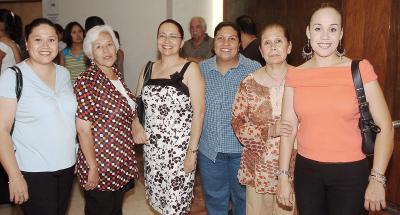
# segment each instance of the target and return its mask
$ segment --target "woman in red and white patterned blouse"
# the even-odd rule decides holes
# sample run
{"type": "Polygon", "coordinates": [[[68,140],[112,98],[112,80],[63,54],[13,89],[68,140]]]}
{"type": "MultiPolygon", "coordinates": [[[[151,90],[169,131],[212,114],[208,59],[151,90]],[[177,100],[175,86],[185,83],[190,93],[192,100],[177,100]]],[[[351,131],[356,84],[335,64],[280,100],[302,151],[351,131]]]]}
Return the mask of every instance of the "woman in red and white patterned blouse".
{"type": "Polygon", "coordinates": [[[238,178],[241,184],[246,185],[246,214],[259,215],[286,215],[293,214],[295,210],[289,207],[283,208],[276,202],[278,164],[280,136],[290,133],[292,128],[281,122],[281,110],[282,98],[286,73],[289,66],[286,62],[286,57],[291,51],[291,44],[287,30],[283,26],[276,24],[272,24],[265,27],[262,31],[260,49],[267,65],[253,72],[242,81],[238,90],[233,107],[233,112],[232,125],[236,135],[244,147],[242,154],[240,168],[238,174],[238,178]]]}
{"type": "Polygon", "coordinates": [[[94,27],[88,31],[83,45],[85,53],[92,63],[86,72],[81,73],[75,84],[74,88],[78,103],[78,109],[76,115],[77,127],[80,145],[78,153],[77,172],[80,184],[84,188],[85,206],[85,215],[107,215],[122,214],[122,202],[124,193],[130,185],[131,181],[137,176],[137,171],[131,125],[135,114],[135,107],[134,96],[123,81],[120,72],[115,68],[116,54],[119,46],[111,27],[103,25],[94,27]]]}

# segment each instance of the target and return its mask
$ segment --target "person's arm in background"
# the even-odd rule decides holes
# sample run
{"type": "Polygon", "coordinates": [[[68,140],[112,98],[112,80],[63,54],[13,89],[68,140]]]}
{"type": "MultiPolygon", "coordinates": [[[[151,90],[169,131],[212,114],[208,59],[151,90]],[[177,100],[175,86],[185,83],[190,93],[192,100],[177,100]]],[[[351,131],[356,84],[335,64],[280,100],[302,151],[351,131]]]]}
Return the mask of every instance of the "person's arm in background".
{"type": "MultiPolygon", "coordinates": [[[[369,109],[375,124],[381,128],[381,132],[377,134],[375,143],[373,164],[372,171],[374,171],[382,176],[384,176],[387,166],[392,154],[394,145],[394,131],[390,114],[382,91],[377,80],[366,83],[364,86],[366,97],[369,104],[369,109]]],[[[385,192],[384,184],[379,182],[373,178],[372,176],[365,193],[365,201],[364,205],[367,210],[374,211],[378,211],[386,207],[385,192]]]]}
{"type": "Polygon", "coordinates": [[[185,75],[187,78],[187,84],[189,91],[193,113],[190,136],[189,144],[184,163],[184,169],[185,173],[189,173],[195,170],[196,166],[198,146],[202,129],[205,112],[205,82],[197,63],[191,63],[185,75]]]}

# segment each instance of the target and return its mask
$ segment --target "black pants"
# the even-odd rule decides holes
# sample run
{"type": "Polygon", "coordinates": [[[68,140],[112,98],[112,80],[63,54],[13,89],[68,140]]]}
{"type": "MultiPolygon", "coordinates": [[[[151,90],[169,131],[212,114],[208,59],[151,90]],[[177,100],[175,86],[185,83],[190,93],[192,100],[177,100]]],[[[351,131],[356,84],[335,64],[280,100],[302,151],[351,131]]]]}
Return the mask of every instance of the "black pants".
{"type": "Polygon", "coordinates": [[[84,191],[85,205],[85,215],[122,215],[122,205],[124,194],[125,192],[134,187],[134,180],[132,180],[120,189],[115,191],[104,191],[94,190],[84,191]]]}
{"type": "Polygon", "coordinates": [[[29,198],[27,202],[21,205],[24,215],[65,215],[70,201],[70,197],[72,186],[73,180],[74,166],[69,168],[53,172],[22,172],[26,181],[28,186],[28,190],[29,198]]]}
{"type": "Polygon", "coordinates": [[[294,186],[297,204],[300,215],[352,215],[367,214],[364,208],[364,196],[368,181],[369,169],[367,159],[355,162],[337,163],[326,163],[314,161],[297,154],[295,167],[294,180],[294,186]]]}

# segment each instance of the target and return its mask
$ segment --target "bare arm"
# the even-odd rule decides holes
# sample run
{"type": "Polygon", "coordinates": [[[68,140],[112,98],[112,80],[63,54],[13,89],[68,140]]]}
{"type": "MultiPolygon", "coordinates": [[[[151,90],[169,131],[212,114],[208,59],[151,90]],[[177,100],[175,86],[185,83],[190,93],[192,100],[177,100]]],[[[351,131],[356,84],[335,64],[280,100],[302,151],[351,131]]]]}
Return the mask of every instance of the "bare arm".
{"type": "Polygon", "coordinates": [[[17,204],[21,204],[29,199],[28,194],[27,185],[21,173],[17,163],[14,151],[10,134],[11,129],[14,119],[16,111],[17,104],[16,99],[0,98],[0,160],[4,168],[8,175],[9,180],[10,196],[10,201],[13,201],[17,204]]]}
{"type": "Polygon", "coordinates": [[[99,182],[98,165],[96,158],[94,146],[94,141],[91,128],[92,125],[91,122],[83,120],[79,118],[76,118],[76,126],[78,134],[79,141],[80,147],[82,151],[89,166],[89,172],[88,181],[85,185],[85,189],[89,190],[95,188],[99,182]]]}
{"type": "MultiPolygon", "coordinates": [[[[132,124],[132,133],[133,139],[136,144],[140,144],[144,143],[147,144],[148,142],[147,135],[146,137],[145,131],[139,120],[138,116],[134,117],[132,124]]],[[[136,90],[136,97],[137,97],[141,96],[141,92],[143,87],[143,81],[144,71],[145,67],[143,67],[138,79],[136,90]]]]}
{"type": "Polygon", "coordinates": [[[293,203],[293,199],[291,187],[288,176],[289,166],[293,148],[293,146],[297,132],[298,123],[298,119],[295,113],[293,103],[294,92],[293,88],[289,87],[285,87],[283,99],[282,110],[282,120],[288,123],[292,128],[292,133],[286,136],[281,136],[281,140],[279,152],[279,167],[280,171],[285,171],[287,174],[280,174],[278,178],[278,200],[283,204],[289,206],[293,203]]]}
{"type": "MultiPolygon", "coordinates": [[[[391,157],[394,145],[394,131],[390,114],[382,91],[379,85],[378,81],[373,81],[364,85],[365,92],[367,100],[369,103],[369,107],[370,111],[375,123],[381,128],[381,132],[377,134],[375,144],[373,165],[372,169],[380,174],[384,175],[389,161],[391,157]]],[[[370,180],[365,196],[365,208],[374,211],[386,207],[385,195],[385,191],[383,185],[374,180],[370,180]]]]}
{"type": "Polygon", "coordinates": [[[199,67],[197,63],[192,63],[189,67],[185,75],[187,78],[187,85],[189,89],[191,103],[193,110],[193,116],[191,126],[190,138],[187,153],[185,158],[184,167],[186,174],[195,170],[197,157],[198,144],[202,130],[204,116],[205,114],[205,84],[204,79],[200,71],[199,67]]]}

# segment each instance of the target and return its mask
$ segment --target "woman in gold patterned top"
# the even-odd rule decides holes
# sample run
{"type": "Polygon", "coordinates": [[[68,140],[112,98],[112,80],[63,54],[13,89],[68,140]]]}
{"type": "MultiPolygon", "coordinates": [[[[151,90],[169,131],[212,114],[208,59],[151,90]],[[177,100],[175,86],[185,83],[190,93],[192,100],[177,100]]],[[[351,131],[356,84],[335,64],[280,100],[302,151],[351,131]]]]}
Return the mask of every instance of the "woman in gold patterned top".
{"type": "Polygon", "coordinates": [[[244,147],[238,177],[240,182],[246,186],[246,214],[259,215],[272,214],[270,215],[294,214],[295,209],[284,207],[278,204],[276,199],[278,163],[280,135],[288,135],[291,131],[291,127],[280,120],[282,99],[284,87],[284,82],[288,66],[286,59],[287,55],[291,52],[291,44],[288,32],[282,25],[276,24],[270,24],[263,29],[261,36],[260,52],[267,63],[267,65],[255,71],[243,80],[238,90],[233,108],[233,114],[232,125],[236,135],[244,147]]]}

